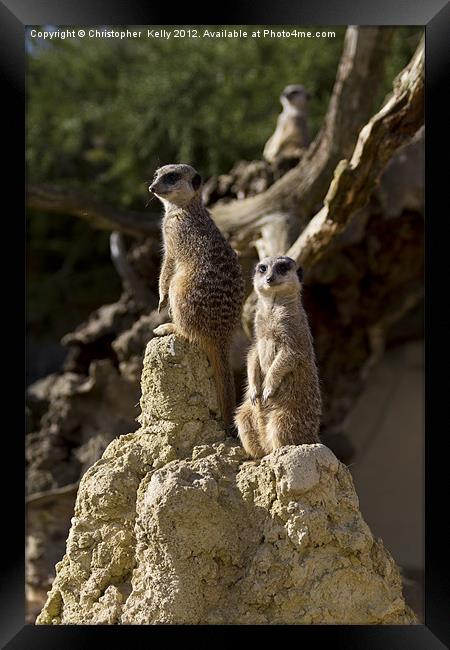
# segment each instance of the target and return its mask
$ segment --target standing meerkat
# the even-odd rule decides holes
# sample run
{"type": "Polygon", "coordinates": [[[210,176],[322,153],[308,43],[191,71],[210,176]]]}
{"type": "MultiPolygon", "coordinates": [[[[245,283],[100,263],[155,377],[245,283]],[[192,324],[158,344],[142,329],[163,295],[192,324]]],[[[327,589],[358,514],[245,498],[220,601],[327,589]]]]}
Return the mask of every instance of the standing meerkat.
{"type": "Polygon", "coordinates": [[[258,298],[255,317],[255,339],[249,351],[247,360],[248,386],[244,402],[237,410],[235,420],[242,445],[249,455],[256,458],[261,457],[284,445],[310,444],[320,442],[318,435],[321,417],[321,398],[318,375],[311,333],[301,299],[302,270],[297,268],[296,262],[287,256],[265,258],[255,268],[254,285],[258,298]]]}
{"type": "Polygon", "coordinates": [[[270,163],[274,163],[284,157],[295,157],[300,155],[302,150],[309,146],[310,140],[308,125],[308,106],[310,95],[302,85],[288,85],[281,94],[280,99],[283,109],[277,120],[276,130],[266,143],[263,153],[263,157],[270,163]]]}
{"type": "Polygon", "coordinates": [[[158,336],[177,333],[191,341],[199,344],[207,354],[213,370],[220,410],[226,426],[232,425],[235,406],[235,387],[229,357],[232,334],[240,319],[244,294],[244,285],[241,267],[237,255],[218,229],[202,202],[201,193],[202,179],[194,168],[185,164],[170,164],[162,167],[156,171],[154,180],[149,190],[161,200],[165,209],[162,225],[164,253],[159,280],[159,311],[167,304],[173,322],[161,325],[153,331],[158,336]]]}

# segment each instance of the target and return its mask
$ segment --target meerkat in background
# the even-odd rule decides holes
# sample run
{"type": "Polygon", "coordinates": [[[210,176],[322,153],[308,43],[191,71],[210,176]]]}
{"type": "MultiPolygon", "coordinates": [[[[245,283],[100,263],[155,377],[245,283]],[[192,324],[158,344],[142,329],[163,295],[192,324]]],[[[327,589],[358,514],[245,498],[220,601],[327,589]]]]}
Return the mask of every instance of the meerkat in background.
{"type": "Polygon", "coordinates": [[[276,130],[266,143],[263,153],[263,157],[270,163],[274,163],[284,157],[295,157],[300,155],[303,149],[307,148],[310,142],[308,123],[308,106],[310,95],[302,85],[288,85],[279,98],[284,109],[278,117],[276,130]]]}
{"type": "Polygon", "coordinates": [[[263,259],[256,267],[253,282],[258,298],[255,317],[255,339],[249,351],[247,360],[248,386],[244,402],[237,410],[235,420],[241,442],[248,454],[255,458],[261,457],[282,446],[317,443],[321,417],[321,397],[318,374],[310,329],[301,300],[302,271],[290,257],[281,256],[263,259]]]}
{"type": "Polygon", "coordinates": [[[158,336],[177,333],[198,344],[205,350],[211,363],[215,380],[219,405],[224,422],[227,427],[233,424],[233,414],[235,407],[235,387],[229,357],[232,334],[240,319],[244,294],[244,285],[241,267],[237,255],[218,229],[202,202],[201,193],[202,179],[195,169],[186,164],[171,164],[158,169],[149,190],[161,200],[165,209],[162,225],[164,253],[159,280],[159,311],[167,304],[173,322],[161,325],[153,331],[158,336]]]}

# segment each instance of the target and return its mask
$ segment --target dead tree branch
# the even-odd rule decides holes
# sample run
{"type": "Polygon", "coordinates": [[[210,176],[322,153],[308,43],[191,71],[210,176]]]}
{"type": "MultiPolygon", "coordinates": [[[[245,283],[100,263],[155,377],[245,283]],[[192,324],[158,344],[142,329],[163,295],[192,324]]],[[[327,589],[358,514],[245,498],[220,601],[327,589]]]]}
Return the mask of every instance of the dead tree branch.
{"type": "Polygon", "coordinates": [[[54,213],[67,214],[81,218],[94,227],[106,230],[117,230],[132,236],[141,236],[160,237],[160,216],[155,214],[135,211],[128,211],[120,210],[102,203],[77,190],[68,189],[50,185],[38,186],[32,185],[27,188],[27,204],[30,209],[54,213]]]}

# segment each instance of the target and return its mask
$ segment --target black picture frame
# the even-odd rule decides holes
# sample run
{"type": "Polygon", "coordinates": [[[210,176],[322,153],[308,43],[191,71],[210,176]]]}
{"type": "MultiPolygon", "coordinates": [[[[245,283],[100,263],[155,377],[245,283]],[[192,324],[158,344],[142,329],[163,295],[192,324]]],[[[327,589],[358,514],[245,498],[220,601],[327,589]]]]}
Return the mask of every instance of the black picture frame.
{"type": "MultiPolygon", "coordinates": [[[[180,633],[185,643],[191,632],[195,634],[197,647],[206,647],[220,640],[226,641],[238,634],[246,644],[254,641],[255,632],[269,638],[294,632],[299,642],[330,643],[334,647],[350,650],[356,648],[392,650],[399,648],[432,650],[447,647],[450,639],[450,620],[448,566],[448,536],[445,532],[448,464],[441,442],[448,429],[448,391],[444,369],[448,368],[448,310],[444,312],[448,297],[446,260],[449,239],[444,231],[448,221],[448,163],[448,140],[444,135],[449,121],[445,98],[449,83],[450,5],[443,0],[357,0],[324,0],[226,3],[209,8],[200,4],[188,3],[176,8],[173,4],[151,3],[135,0],[76,0],[2,0],[0,4],[0,23],[2,30],[0,67],[3,83],[4,132],[12,137],[12,145],[4,151],[8,174],[3,194],[4,219],[8,218],[8,235],[15,225],[17,240],[15,265],[19,250],[24,251],[24,219],[20,218],[26,180],[24,171],[25,67],[24,31],[27,25],[139,25],[143,24],[214,25],[264,24],[331,25],[421,25],[426,31],[426,258],[425,296],[426,322],[425,396],[426,412],[425,445],[426,483],[425,624],[413,626],[232,626],[145,626],[43,626],[25,625],[24,518],[24,439],[22,425],[17,426],[17,416],[6,433],[8,445],[4,447],[3,469],[14,468],[4,493],[3,569],[1,576],[0,639],[7,650],[39,648],[54,649],[89,648],[105,641],[142,648],[155,641],[171,642],[180,633]]],[[[20,324],[11,327],[12,311],[19,317],[17,296],[23,288],[21,272],[25,261],[20,266],[9,266],[3,282],[3,293],[10,333],[8,340],[23,339],[20,324]]],[[[17,367],[18,346],[6,345],[15,353],[13,365],[17,367]]],[[[7,398],[5,402],[10,411],[14,408],[7,398]]]]}

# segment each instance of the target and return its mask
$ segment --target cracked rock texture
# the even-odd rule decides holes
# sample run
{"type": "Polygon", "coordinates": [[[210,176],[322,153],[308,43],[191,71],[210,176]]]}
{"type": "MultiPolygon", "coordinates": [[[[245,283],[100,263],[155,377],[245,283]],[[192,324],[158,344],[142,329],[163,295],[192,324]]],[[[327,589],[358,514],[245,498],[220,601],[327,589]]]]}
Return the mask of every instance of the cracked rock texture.
{"type": "Polygon", "coordinates": [[[81,480],[64,558],[56,566],[56,576],[45,605],[37,619],[37,624],[265,624],[269,623],[408,624],[417,622],[413,613],[404,603],[398,569],[380,540],[374,539],[361,514],[349,470],[322,444],[285,447],[258,461],[248,461],[237,441],[226,436],[222,428],[211,371],[207,359],[199,349],[173,336],[151,340],[147,347],[142,375],[140,430],[116,438],[81,480]]]}

